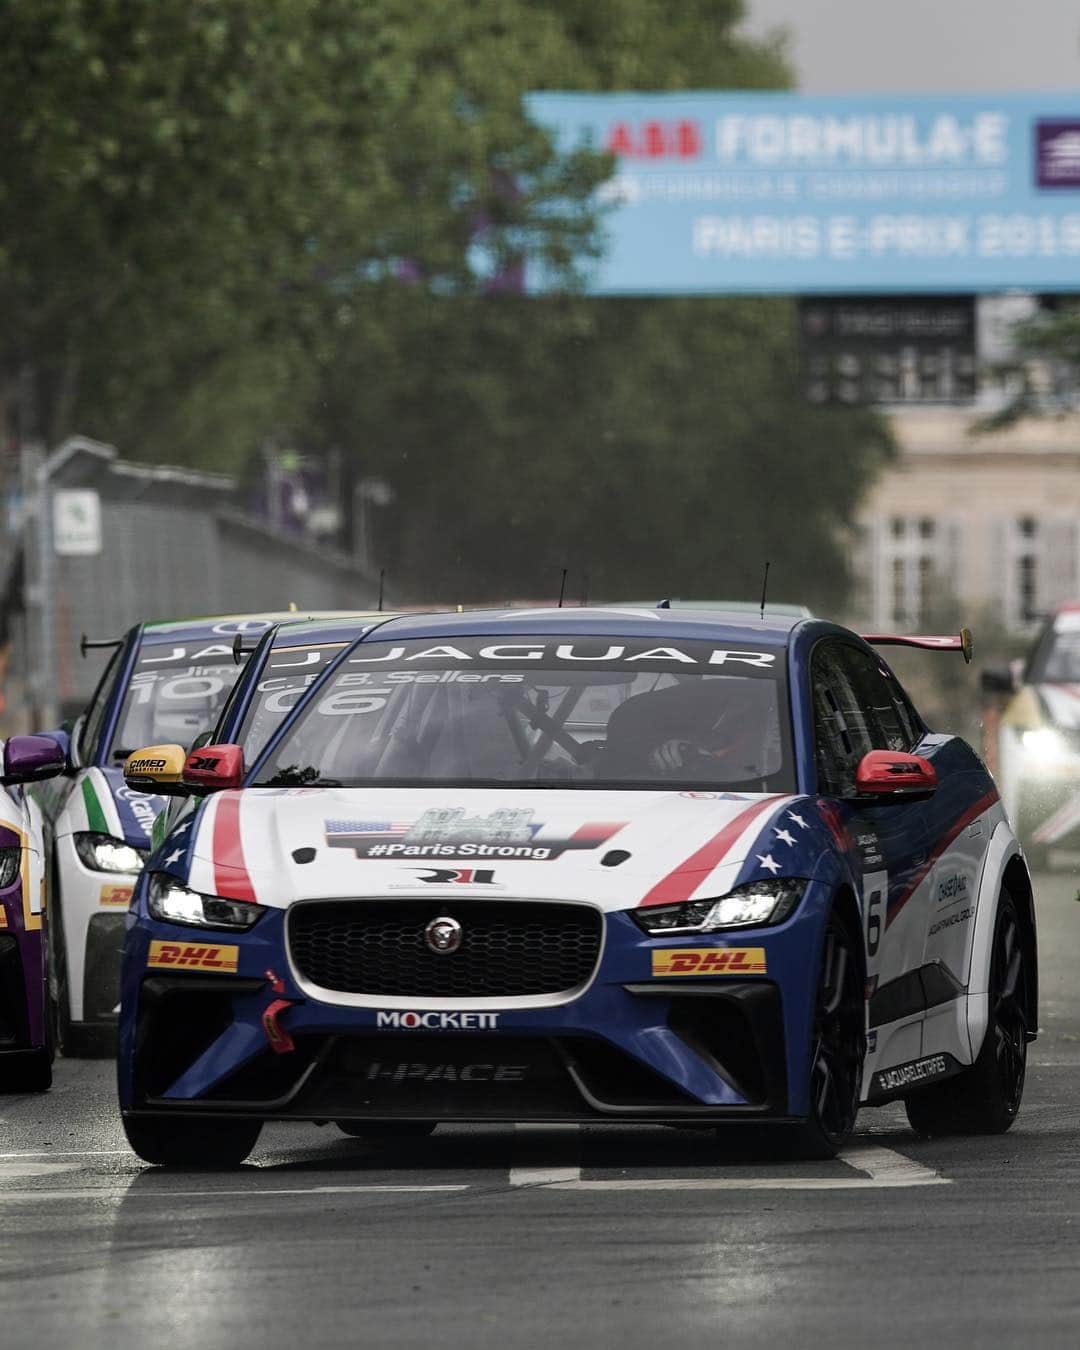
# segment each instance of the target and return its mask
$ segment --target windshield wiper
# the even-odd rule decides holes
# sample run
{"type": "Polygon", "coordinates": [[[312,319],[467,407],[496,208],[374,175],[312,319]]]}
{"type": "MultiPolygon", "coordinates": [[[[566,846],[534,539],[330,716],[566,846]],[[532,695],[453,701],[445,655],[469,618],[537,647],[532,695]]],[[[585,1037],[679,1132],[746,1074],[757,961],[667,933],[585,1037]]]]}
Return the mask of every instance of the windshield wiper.
{"type": "Polygon", "coordinates": [[[300,787],[317,786],[338,787],[342,786],[341,781],[322,777],[315,766],[289,766],[280,770],[273,777],[256,785],[259,786],[284,787],[300,787]]]}

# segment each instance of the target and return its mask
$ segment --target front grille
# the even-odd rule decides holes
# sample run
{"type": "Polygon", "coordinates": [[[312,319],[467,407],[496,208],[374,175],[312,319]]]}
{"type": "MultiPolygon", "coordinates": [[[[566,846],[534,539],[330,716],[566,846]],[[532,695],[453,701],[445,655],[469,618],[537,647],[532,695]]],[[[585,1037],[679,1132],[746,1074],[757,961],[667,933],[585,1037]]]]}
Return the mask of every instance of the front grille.
{"type": "Polygon", "coordinates": [[[304,903],[289,910],[288,937],[293,962],[304,979],[323,988],[344,993],[425,998],[464,998],[558,994],[577,988],[590,979],[600,952],[603,916],[591,906],[523,901],[474,901],[358,900],[304,903]],[[462,944],[455,953],[435,953],[428,948],[423,934],[428,923],[439,916],[451,916],[463,926],[462,944]]]}

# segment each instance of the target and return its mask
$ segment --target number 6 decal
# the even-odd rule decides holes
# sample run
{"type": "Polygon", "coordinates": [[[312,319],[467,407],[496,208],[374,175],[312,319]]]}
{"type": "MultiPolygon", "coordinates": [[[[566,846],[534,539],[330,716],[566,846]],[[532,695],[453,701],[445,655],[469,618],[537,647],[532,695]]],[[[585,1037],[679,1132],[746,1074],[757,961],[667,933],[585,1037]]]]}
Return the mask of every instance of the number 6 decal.
{"type": "Polygon", "coordinates": [[[868,960],[868,977],[876,972],[878,955],[885,923],[887,896],[887,873],[883,871],[865,874],[863,880],[863,913],[866,948],[868,960]]]}

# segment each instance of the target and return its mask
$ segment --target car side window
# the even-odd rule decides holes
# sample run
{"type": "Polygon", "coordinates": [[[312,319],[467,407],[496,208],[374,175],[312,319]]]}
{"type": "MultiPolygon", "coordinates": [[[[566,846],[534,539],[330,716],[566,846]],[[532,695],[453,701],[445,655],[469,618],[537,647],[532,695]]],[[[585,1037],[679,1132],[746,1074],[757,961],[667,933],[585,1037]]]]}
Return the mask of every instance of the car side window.
{"type": "Polygon", "coordinates": [[[838,643],[825,643],[816,649],[812,663],[811,674],[815,730],[815,750],[820,790],[831,795],[841,797],[854,795],[857,766],[864,755],[874,747],[851,671],[844,659],[846,654],[838,643]]]}
{"type": "Polygon", "coordinates": [[[99,739],[106,710],[110,701],[126,644],[114,651],[100,679],[84,719],[78,743],[79,762],[87,766],[91,761],[99,739]]]}
{"type": "Polygon", "coordinates": [[[903,743],[899,748],[912,752],[924,736],[925,725],[893,671],[882,661],[879,668],[886,685],[889,697],[892,702],[903,743]]]}
{"type": "Polygon", "coordinates": [[[877,656],[855,647],[844,645],[840,649],[842,663],[849,676],[863,717],[871,748],[896,751],[909,751],[913,744],[910,724],[906,725],[901,717],[888,670],[877,656]]]}

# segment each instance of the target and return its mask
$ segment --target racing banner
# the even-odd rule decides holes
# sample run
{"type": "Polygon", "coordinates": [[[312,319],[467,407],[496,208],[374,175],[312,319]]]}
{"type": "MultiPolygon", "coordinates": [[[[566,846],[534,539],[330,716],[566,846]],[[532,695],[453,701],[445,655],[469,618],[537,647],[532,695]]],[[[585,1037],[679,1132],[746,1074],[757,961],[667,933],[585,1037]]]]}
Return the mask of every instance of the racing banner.
{"type": "MultiPolygon", "coordinates": [[[[591,294],[987,292],[1015,287],[1050,292],[1080,290],[1080,91],[1038,95],[807,96],[793,93],[536,94],[529,97],[529,111],[565,151],[585,146],[613,153],[616,169],[599,193],[606,243],[601,259],[582,267],[591,294]]],[[[542,292],[549,281],[537,263],[527,277],[528,288],[542,292]]]]}

